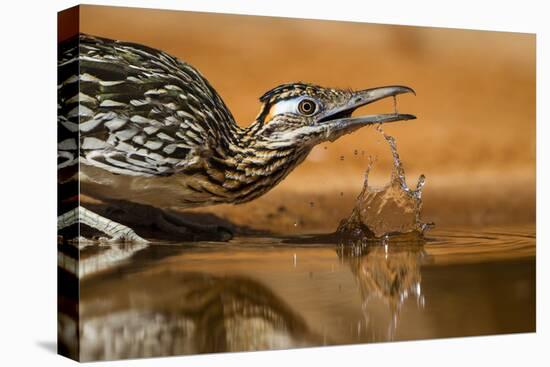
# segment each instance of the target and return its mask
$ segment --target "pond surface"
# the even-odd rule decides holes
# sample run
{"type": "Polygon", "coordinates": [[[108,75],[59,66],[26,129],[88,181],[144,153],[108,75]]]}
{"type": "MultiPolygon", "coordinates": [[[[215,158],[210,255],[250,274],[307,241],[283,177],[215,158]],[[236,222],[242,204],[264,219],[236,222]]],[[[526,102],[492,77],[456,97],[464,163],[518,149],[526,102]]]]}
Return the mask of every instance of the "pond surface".
{"type": "Polygon", "coordinates": [[[228,243],[187,243],[171,244],[90,246],[80,250],[80,265],[77,271],[70,251],[60,251],[59,268],[63,278],[80,273],[80,305],[70,317],[69,297],[61,296],[59,321],[68,341],[64,348],[71,349],[71,328],[80,314],[81,329],[79,335],[81,360],[112,359],[232,351],[239,351],[466,336],[535,331],[535,228],[531,225],[517,227],[477,229],[473,231],[462,228],[430,231],[424,243],[399,242],[358,247],[316,242],[307,236],[294,238],[237,238],[228,243]]]}

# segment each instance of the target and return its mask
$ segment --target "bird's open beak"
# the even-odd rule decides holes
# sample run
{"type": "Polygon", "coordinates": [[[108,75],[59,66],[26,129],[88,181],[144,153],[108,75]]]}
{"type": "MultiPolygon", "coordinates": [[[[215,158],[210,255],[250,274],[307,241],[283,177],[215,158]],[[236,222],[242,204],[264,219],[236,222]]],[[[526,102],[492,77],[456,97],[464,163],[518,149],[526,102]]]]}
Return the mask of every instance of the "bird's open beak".
{"type": "Polygon", "coordinates": [[[377,101],[389,97],[394,97],[400,94],[409,93],[415,94],[414,90],[405,86],[386,86],[384,87],[374,88],[354,92],[348,102],[344,105],[326,112],[318,121],[320,125],[325,125],[326,131],[326,139],[332,141],[343,135],[350,133],[361,127],[369,125],[396,121],[416,119],[416,116],[409,114],[401,114],[396,111],[394,113],[370,115],[351,117],[351,115],[357,108],[377,101]]]}

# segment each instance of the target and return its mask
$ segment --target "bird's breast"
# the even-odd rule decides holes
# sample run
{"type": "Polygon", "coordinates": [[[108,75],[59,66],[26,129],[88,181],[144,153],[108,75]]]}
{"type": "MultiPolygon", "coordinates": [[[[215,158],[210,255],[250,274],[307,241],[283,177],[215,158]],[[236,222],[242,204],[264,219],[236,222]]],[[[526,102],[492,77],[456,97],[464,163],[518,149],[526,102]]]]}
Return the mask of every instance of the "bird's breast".
{"type": "Polygon", "coordinates": [[[183,173],[166,176],[135,176],[115,174],[97,167],[82,164],[79,174],[81,194],[104,200],[124,200],[154,206],[160,208],[176,207],[183,208],[190,208],[224,203],[232,201],[220,194],[215,194],[219,189],[208,186],[212,184],[206,181],[199,175],[190,175],[183,173]]]}

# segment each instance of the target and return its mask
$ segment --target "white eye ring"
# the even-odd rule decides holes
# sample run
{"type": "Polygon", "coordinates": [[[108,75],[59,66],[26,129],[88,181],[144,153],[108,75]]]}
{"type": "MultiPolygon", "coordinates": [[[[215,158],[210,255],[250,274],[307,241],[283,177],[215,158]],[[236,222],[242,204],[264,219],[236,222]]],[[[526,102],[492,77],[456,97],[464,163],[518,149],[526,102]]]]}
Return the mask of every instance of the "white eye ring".
{"type": "Polygon", "coordinates": [[[272,106],[270,115],[277,115],[286,113],[290,113],[303,115],[310,116],[314,114],[318,110],[318,106],[316,102],[312,99],[308,98],[297,98],[293,99],[285,100],[278,102],[272,106]],[[309,107],[305,106],[308,105],[309,107]]]}

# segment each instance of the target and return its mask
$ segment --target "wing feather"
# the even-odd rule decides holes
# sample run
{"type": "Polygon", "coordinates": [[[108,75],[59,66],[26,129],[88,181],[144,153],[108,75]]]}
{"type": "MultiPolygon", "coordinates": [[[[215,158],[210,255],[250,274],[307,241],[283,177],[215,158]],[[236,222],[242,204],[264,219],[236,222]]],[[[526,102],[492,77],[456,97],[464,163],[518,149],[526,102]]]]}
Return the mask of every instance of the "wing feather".
{"type": "Polygon", "coordinates": [[[230,134],[236,127],[233,117],[218,94],[203,76],[192,66],[161,51],[137,44],[117,41],[81,34],[78,38],[60,45],[58,65],[58,108],[60,165],[74,164],[78,157],[84,162],[118,174],[135,175],[169,175],[193,167],[205,151],[219,151],[220,140],[233,139],[235,134],[230,134]],[[76,143],[69,136],[79,131],[79,151],[75,150],[76,143]]]}

